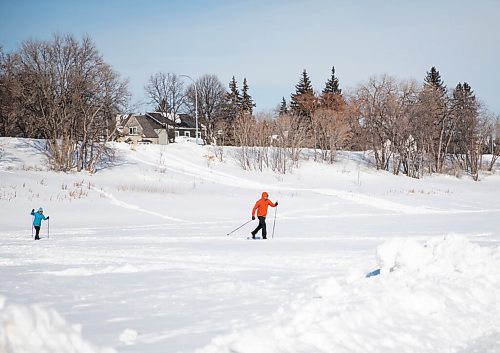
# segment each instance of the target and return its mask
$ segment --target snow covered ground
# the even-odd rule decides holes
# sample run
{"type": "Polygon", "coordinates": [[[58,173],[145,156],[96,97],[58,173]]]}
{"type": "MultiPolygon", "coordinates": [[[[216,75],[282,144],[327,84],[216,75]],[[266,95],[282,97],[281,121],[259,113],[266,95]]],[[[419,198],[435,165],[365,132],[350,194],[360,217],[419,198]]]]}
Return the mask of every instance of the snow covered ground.
{"type": "MultiPolygon", "coordinates": [[[[210,147],[201,147],[187,141],[168,146],[118,146],[119,165],[94,174],[49,172],[34,140],[0,138],[0,352],[137,352],[146,353],[191,352],[204,353],[221,352],[258,353],[298,352],[500,352],[500,219],[500,176],[485,174],[480,182],[437,175],[417,180],[373,170],[359,153],[343,153],[334,166],[306,161],[290,175],[242,171],[228,149],[225,163],[217,162],[210,147]],[[246,240],[256,222],[252,222],[229,236],[225,235],[249,219],[252,206],[263,190],[269,192],[271,201],[279,200],[274,238],[266,241],[246,240]],[[30,210],[41,206],[50,217],[50,234],[47,221],[42,225],[42,241],[32,241],[30,210]],[[364,274],[380,267],[381,274],[367,279],[364,274]]],[[[270,209],[267,226],[271,234],[276,209],[270,209]]]]}

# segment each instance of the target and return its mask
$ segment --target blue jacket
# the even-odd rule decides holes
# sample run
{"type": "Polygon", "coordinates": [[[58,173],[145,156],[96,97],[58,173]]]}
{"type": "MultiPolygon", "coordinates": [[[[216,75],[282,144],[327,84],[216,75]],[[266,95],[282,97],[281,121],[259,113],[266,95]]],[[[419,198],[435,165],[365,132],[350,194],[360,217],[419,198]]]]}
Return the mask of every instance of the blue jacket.
{"type": "Polygon", "coordinates": [[[45,220],[47,219],[42,213],[38,212],[33,212],[32,210],[31,215],[35,216],[34,217],[33,224],[35,226],[41,226],[41,223],[42,219],[45,220]]]}

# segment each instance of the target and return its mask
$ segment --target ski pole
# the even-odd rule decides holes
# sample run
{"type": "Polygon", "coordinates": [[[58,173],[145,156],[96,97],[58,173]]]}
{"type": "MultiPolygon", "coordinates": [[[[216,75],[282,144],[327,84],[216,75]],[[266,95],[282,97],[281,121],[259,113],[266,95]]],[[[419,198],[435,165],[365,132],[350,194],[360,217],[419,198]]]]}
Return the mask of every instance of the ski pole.
{"type": "Polygon", "coordinates": [[[275,214],[273,225],[272,240],[274,237],[275,228],[276,218],[278,205],[277,207],[276,205],[275,214]]]}
{"type": "Polygon", "coordinates": [[[226,235],[228,236],[241,228],[253,220],[250,220],[246,222],[229,233],[226,235]]]}
{"type": "Polygon", "coordinates": [[[48,222],[47,225],[48,225],[47,230],[48,228],[47,238],[50,238],[50,218],[46,221],[48,222]]]}

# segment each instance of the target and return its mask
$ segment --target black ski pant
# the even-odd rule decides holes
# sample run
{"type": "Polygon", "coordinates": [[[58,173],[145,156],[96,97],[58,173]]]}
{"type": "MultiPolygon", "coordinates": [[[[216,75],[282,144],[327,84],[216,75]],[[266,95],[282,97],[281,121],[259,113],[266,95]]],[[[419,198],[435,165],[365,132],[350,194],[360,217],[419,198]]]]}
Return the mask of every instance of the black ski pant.
{"type": "Polygon", "coordinates": [[[34,227],[36,231],[35,238],[35,240],[39,240],[40,239],[39,236],[40,226],[36,226],[36,224],[34,227]]]}
{"type": "Polygon", "coordinates": [[[254,231],[251,232],[253,237],[258,233],[258,231],[262,229],[262,238],[264,239],[268,239],[266,238],[267,236],[266,223],[265,221],[266,217],[262,216],[258,216],[259,222],[258,226],[257,227],[254,231]]]}

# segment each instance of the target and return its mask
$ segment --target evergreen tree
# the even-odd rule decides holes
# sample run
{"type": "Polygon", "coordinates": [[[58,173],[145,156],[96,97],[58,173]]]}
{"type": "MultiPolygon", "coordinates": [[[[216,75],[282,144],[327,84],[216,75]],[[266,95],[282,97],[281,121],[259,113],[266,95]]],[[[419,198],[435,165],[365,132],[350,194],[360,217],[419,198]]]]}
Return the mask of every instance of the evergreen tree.
{"type": "Polygon", "coordinates": [[[234,75],[229,83],[229,92],[227,92],[225,96],[225,100],[223,112],[224,117],[223,119],[227,124],[231,125],[234,120],[241,114],[241,110],[242,100],[234,75]]]}
{"type": "Polygon", "coordinates": [[[332,74],[330,79],[326,82],[325,87],[322,92],[323,95],[328,94],[336,94],[340,95],[341,94],[341,90],[339,87],[339,81],[337,77],[335,75],[335,68],[336,67],[332,66],[332,74]]]}
{"type": "Polygon", "coordinates": [[[454,119],[455,129],[453,149],[457,159],[462,161],[466,171],[472,175],[475,181],[478,179],[478,173],[483,146],[481,136],[481,127],[479,119],[479,107],[474,92],[468,83],[464,82],[463,84],[459,83],[453,92],[452,105],[452,112],[454,119]]]}
{"type": "Polygon", "coordinates": [[[295,86],[296,92],[291,95],[291,104],[290,104],[292,112],[297,115],[310,117],[311,111],[307,106],[306,102],[308,102],[314,98],[314,93],[310,78],[309,77],[306,70],[304,69],[299,83],[295,86]]]}
{"type": "Polygon", "coordinates": [[[330,79],[327,81],[320,97],[320,102],[323,108],[327,108],[337,110],[342,106],[345,102],[342,96],[342,92],[339,86],[339,81],[335,74],[335,68],[336,67],[332,66],[332,73],[330,79]]]}
{"type": "Polygon", "coordinates": [[[224,138],[226,142],[230,144],[234,143],[235,139],[234,132],[235,121],[241,116],[242,112],[242,100],[235,77],[234,75],[229,83],[229,91],[225,95],[221,119],[220,118],[217,125],[217,129],[223,130],[224,138]]]}
{"type": "MultiPolygon", "coordinates": [[[[230,90],[228,94],[228,103],[232,105],[235,108],[239,108],[241,105],[242,101],[239,90],[237,86],[237,82],[234,75],[232,79],[229,84],[229,88],[230,90]]],[[[240,109],[235,109],[238,110],[240,109]]]]}
{"type": "Polygon", "coordinates": [[[424,80],[424,87],[427,89],[431,89],[437,91],[440,95],[444,97],[446,94],[446,87],[443,82],[440,75],[439,71],[433,66],[429,72],[427,72],[427,74],[424,80]]]}
{"type": "Polygon", "coordinates": [[[457,85],[453,92],[452,105],[452,111],[458,125],[461,125],[462,130],[467,130],[471,128],[476,119],[478,115],[478,106],[475,95],[470,85],[466,82],[457,85]]]}
{"type": "Polygon", "coordinates": [[[426,146],[425,148],[429,154],[429,161],[432,161],[430,168],[431,171],[441,173],[443,170],[451,137],[454,135],[454,124],[449,113],[449,101],[446,87],[442,79],[438,70],[433,66],[427,73],[424,82],[424,86],[422,91],[419,96],[419,102],[420,110],[419,119],[417,123],[420,127],[421,136],[419,137],[426,146]]]}
{"type": "Polygon", "coordinates": [[[282,116],[288,114],[288,109],[286,101],[284,97],[282,97],[282,99],[279,110],[279,116],[282,116]]]}
{"type": "Polygon", "coordinates": [[[243,112],[248,113],[252,116],[253,109],[255,106],[251,97],[248,93],[249,89],[246,78],[244,78],[242,92],[241,107],[243,112]]]}

